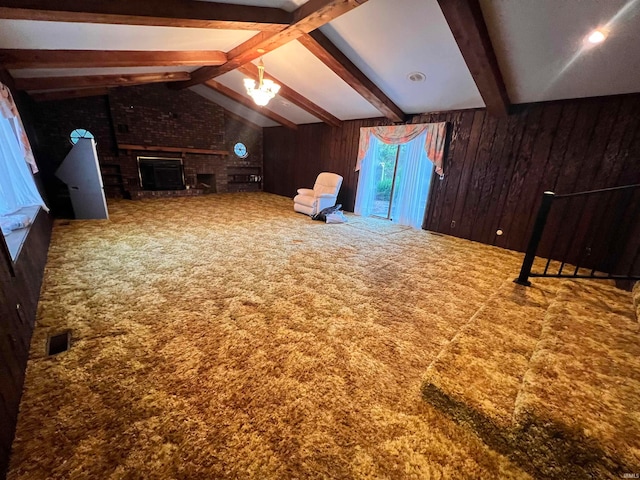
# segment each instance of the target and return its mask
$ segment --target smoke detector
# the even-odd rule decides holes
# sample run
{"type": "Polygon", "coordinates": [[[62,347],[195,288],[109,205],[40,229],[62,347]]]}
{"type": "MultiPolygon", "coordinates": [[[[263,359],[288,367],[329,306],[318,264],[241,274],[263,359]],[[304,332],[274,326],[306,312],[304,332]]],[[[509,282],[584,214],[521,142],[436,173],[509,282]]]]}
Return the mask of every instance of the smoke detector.
{"type": "Polygon", "coordinates": [[[407,79],[411,81],[412,82],[421,83],[419,82],[424,82],[426,78],[425,74],[421,72],[412,72],[407,75],[407,79]]]}

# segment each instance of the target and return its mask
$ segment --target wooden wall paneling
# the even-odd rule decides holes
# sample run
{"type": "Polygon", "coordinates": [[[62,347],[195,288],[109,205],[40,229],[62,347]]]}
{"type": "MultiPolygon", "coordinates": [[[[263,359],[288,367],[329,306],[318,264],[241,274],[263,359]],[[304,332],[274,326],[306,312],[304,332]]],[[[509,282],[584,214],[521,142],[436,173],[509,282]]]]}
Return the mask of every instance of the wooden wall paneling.
{"type": "Polygon", "coordinates": [[[471,240],[487,243],[492,243],[495,231],[491,231],[492,225],[491,218],[487,215],[495,203],[497,194],[495,192],[501,185],[503,181],[497,182],[502,169],[505,146],[508,142],[509,129],[512,129],[512,123],[509,118],[500,118],[498,124],[495,136],[489,156],[485,178],[481,187],[480,201],[477,210],[477,219],[471,233],[471,240]]]}
{"type": "Polygon", "coordinates": [[[470,137],[475,117],[475,112],[465,112],[460,123],[457,125],[452,134],[452,144],[455,144],[455,149],[450,157],[445,177],[441,185],[443,201],[440,208],[440,214],[438,220],[438,232],[450,234],[451,230],[451,223],[453,218],[458,189],[460,185],[464,167],[464,162],[468,145],[470,141],[470,137]]]}
{"type": "Polygon", "coordinates": [[[492,220],[492,224],[489,233],[492,239],[491,244],[496,245],[505,237],[496,235],[496,230],[501,229],[505,232],[508,225],[505,221],[504,216],[505,206],[508,196],[511,179],[516,165],[517,155],[526,125],[528,111],[525,110],[510,119],[507,142],[503,151],[502,168],[498,175],[496,185],[498,188],[494,194],[495,202],[489,212],[489,216],[492,220]],[[511,125],[512,118],[514,123],[511,125]]]}
{"type": "MultiPolygon", "coordinates": [[[[636,134],[632,143],[629,148],[628,154],[626,157],[626,164],[619,178],[618,183],[621,185],[636,184],[640,183],[640,126],[636,126],[636,134]]],[[[636,117],[640,117],[637,114],[636,117]]]]}
{"type": "MultiPolygon", "coordinates": [[[[636,213],[634,217],[629,219],[630,227],[624,247],[624,249],[618,263],[614,268],[615,274],[628,275],[640,275],[640,213],[636,208],[636,213]]],[[[634,201],[636,204],[640,203],[640,191],[636,191],[634,201]]]]}
{"type": "MultiPolygon", "coordinates": [[[[352,168],[349,168],[348,161],[341,162],[339,153],[347,150],[346,142],[347,144],[348,135],[339,135],[339,129],[331,128],[328,134],[328,138],[330,139],[329,152],[331,160],[331,165],[338,166],[343,163],[344,172],[343,177],[343,183],[339,195],[339,203],[343,203],[343,209],[347,209],[346,205],[350,196],[350,191],[353,181],[352,168]]],[[[348,126],[345,130],[350,130],[348,126]]],[[[352,124],[350,127],[353,128],[352,124]]]]}
{"type": "MultiPolygon", "coordinates": [[[[638,101],[630,101],[624,97],[620,97],[620,105],[602,159],[599,163],[599,169],[592,184],[589,189],[598,189],[618,185],[620,174],[624,169],[625,163],[623,157],[631,145],[638,127],[638,116],[634,114],[640,106],[638,101]]],[[[602,227],[606,225],[614,200],[610,194],[591,196],[585,209],[591,212],[591,228],[587,234],[585,247],[591,249],[585,260],[590,265],[596,265],[601,259],[598,254],[608,240],[603,236],[602,227]]]]}
{"type": "Polygon", "coordinates": [[[496,237],[496,245],[511,249],[516,249],[523,234],[521,223],[517,218],[528,213],[524,206],[527,199],[520,197],[525,182],[529,180],[527,177],[534,145],[537,135],[542,112],[542,106],[532,106],[526,116],[525,127],[518,148],[514,153],[515,158],[503,211],[501,215],[504,235],[496,237]]]}
{"type": "Polygon", "coordinates": [[[451,168],[451,162],[452,155],[455,145],[451,140],[454,133],[458,127],[459,119],[459,112],[458,115],[450,117],[450,124],[447,130],[447,137],[445,154],[443,162],[444,177],[442,179],[434,173],[432,177],[428,198],[426,215],[424,228],[433,231],[439,231],[439,221],[441,214],[442,200],[444,197],[443,191],[448,180],[449,171],[451,168]]]}
{"type": "Polygon", "coordinates": [[[558,176],[561,172],[567,150],[573,139],[572,134],[580,106],[576,103],[561,103],[562,112],[558,126],[552,143],[546,170],[541,179],[540,189],[542,192],[547,191],[554,191],[557,183],[558,176]]]}
{"type": "Polygon", "coordinates": [[[454,154],[457,143],[452,142],[453,132],[456,131],[462,119],[462,112],[449,113],[445,117],[445,121],[448,122],[447,129],[447,139],[445,145],[444,159],[443,164],[444,178],[441,179],[439,175],[434,172],[431,178],[431,184],[429,187],[429,196],[427,202],[427,210],[425,213],[425,218],[423,228],[428,230],[439,231],[439,225],[442,200],[444,196],[443,192],[448,181],[449,169],[451,165],[451,160],[454,154]]]}
{"type": "MultiPolygon", "coordinates": [[[[339,164],[336,157],[332,154],[333,152],[332,146],[333,142],[332,128],[324,128],[325,123],[321,129],[323,139],[321,146],[322,149],[321,158],[326,158],[328,162],[323,162],[326,171],[340,173],[343,177],[343,184],[344,182],[344,170],[346,170],[347,163],[345,162],[339,164]]],[[[342,136],[338,136],[338,140],[343,140],[342,136]]],[[[343,142],[339,141],[340,145],[343,142]]]]}
{"type": "MultiPolygon", "coordinates": [[[[621,102],[618,98],[616,102],[610,102],[610,108],[605,108],[604,101],[600,101],[601,105],[600,114],[584,156],[583,166],[581,170],[574,189],[578,191],[584,191],[596,189],[599,182],[597,178],[601,165],[601,161],[613,130],[621,102]]],[[[590,245],[594,228],[594,222],[597,218],[597,207],[604,198],[601,194],[582,198],[574,202],[575,210],[574,214],[577,219],[575,226],[572,230],[572,237],[569,242],[568,251],[571,252],[570,261],[574,264],[587,262],[590,266],[590,245]]]]}
{"type": "Polygon", "coordinates": [[[633,128],[634,134],[633,140],[628,143],[628,146],[621,151],[625,158],[625,165],[620,171],[616,184],[619,185],[624,185],[640,183],[640,115],[637,114],[637,108],[640,108],[640,96],[636,100],[636,113],[634,116],[635,123],[633,128]]]}
{"type": "Polygon", "coordinates": [[[299,157],[301,160],[298,165],[298,180],[297,184],[308,188],[313,187],[318,174],[322,171],[322,142],[323,138],[321,129],[314,125],[304,125],[302,128],[302,141],[298,144],[299,152],[299,157]]]}
{"type": "MultiPolygon", "coordinates": [[[[425,222],[427,229],[514,249],[523,249],[526,244],[543,190],[569,191],[575,186],[584,186],[588,189],[613,185],[633,176],[636,166],[629,158],[635,148],[635,134],[639,127],[640,117],[634,114],[640,106],[640,94],[596,99],[581,99],[513,107],[513,113],[506,119],[499,119],[494,127],[481,110],[415,115],[409,123],[451,121],[451,139],[445,159],[445,180],[432,180],[425,222]],[[592,133],[597,131],[611,133],[597,139],[592,133]],[[500,227],[506,234],[499,238],[494,233],[500,227]],[[456,228],[451,228],[451,220],[456,220],[456,228]]],[[[321,170],[337,171],[345,178],[339,202],[348,210],[353,209],[359,176],[354,170],[360,126],[389,125],[389,120],[379,118],[343,122],[342,127],[333,128],[310,125],[307,130],[285,137],[275,129],[265,129],[265,155],[273,157],[264,168],[266,173],[274,165],[281,165],[285,170],[271,188],[279,189],[293,178],[292,185],[298,188],[307,173],[312,178],[321,170]],[[286,157],[297,165],[291,167],[287,163],[286,157]],[[274,145],[274,153],[269,152],[269,144],[274,145]]],[[[600,206],[587,215],[598,216],[600,206]]],[[[556,226],[560,228],[564,222],[556,217],[556,226]]]]}
{"type": "MultiPolygon", "coordinates": [[[[300,141],[297,135],[290,135],[293,146],[292,154],[289,159],[289,163],[284,165],[284,171],[288,174],[284,177],[288,179],[288,184],[286,184],[286,189],[280,194],[290,197],[295,196],[298,188],[305,187],[298,183],[296,177],[296,173],[300,163],[305,161],[305,158],[300,156],[297,149],[300,143],[300,141]]],[[[284,160],[287,157],[283,157],[284,160]]]]}
{"type": "Polygon", "coordinates": [[[4,423],[12,419],[12,413],[17,406],[17,402],[20,397],[22,385],[21,381],[24,371],[21,366],[23,355],[15,355],[15,346],[18,341],[19,332],[15,332],[20,321],[15,308],[16,304],[12,282],[3,279],[0,293],[2,320],[0,324],[0,401],[4,406],[8,416],[0,420],[4,423]]]}
{"type": "Polygon", "coordinates": [[[619,110],[614,128],[611,134],[602,160],[600,163],[601,169],[597,177],[598,181],[598,188],[624,184],[627,182],[633,183],[631,177],[626,181],[624,177],[620,178],[619,177],[625,162],[621,161],[621,155],[628,151],[636,134],[640,128],[640,117],[637,113],[640,108],[640,96],[636,96],[631,99],[624,97],[621,100],[621,106],[619,110]]]}
{"type": "Polygon", "coordinates": [[[434,231],[443,232],[449,227],[454,205],[454,199],[448,202],[447,201],[449,191],[457,191],[459,179],[459,172],[468,142],[470,129],[474,118],[473,112],[458,112],[452,122],[449,135],[449,150],[443,167],[445,175],[443,180],[439,179],[437,195],[438,201],[434,201],[433,228],[434,231]]]}
{"type": "Polygon", "coordinates": [[[295,148],[297,137],[293,132],[286,129],[272,127],[263,129],[264,138],[263,142],[264,154],[264,178],[263,187],[265,191],[276,194],[286,196],[290,196],[294,181],[293,178],[293,169],[296,165],[296,161],[295,157],[296,153],[295,148]]]}
{"type": "MultiPolygon", "coordinates": [[[[350,131],[349,135],[344,137],[344,142],[341,151],[336,153],[336,159],[343,162],[342,155],[344,155],[344,159],[347,163],[347,180],[349,188],[349,193],[343,207],[347,210],[353,211],[355,205],[359,176],[359,172],[355,171],[360,132],[359,124],[351,123],[348,128],[350,131]]],[[[334,129],[332,134],[337,135],[338,133],[337,129],[334,129]]]]}
{"type": "Polygon", "coordinates": [[[9,462],[11,446],[14,435],[14,432],[11,424],[9,420],[12,416],[0,398],[0,478],[4,479],[9,466],[9,462]]]}
{"type": "Polygon", "coordinates": [[[313,181],[309,173],[312,169],[312,166],[315,162],[315,158],[318,153],[315,148],[315,145],[310,144],[308,130],[308,126],[304,126],[300,130],[299,140],[297,146],[297,156],[298,160],[295,171],[295,185],[307,188],[311,188],[313,185],[313,181]]]}
{"type": "Polygon", "coordinates": [[[498,118],[492,115],[487,115],[483,123],[482,132],[480,136],[473,167],[470,171],[469,182],[470,187],[467,191],[464,201],[464,205],[458,235],[464,238],[471,239],[471,234],[473,229],[479,222],[476,213],[481,197],[482,189],[487,170],[490,166],[490,152],[495,139],[496,131],[498,123],[498,118]]]}
{"type": "Polygon", "coordinates": [[[636,274],[640,274],[640,271],[633,271],[633,264],[635,259],[640,253],[640,190],[637,190],[629,192],[629,198],[620,231],[614,241],[619,253],[613,262],[613,273],[619,275],[636,274]]]}
{"type": "Polygon", "coordinates": [[[9,322],[14,324],[14,328],[9,328],[3,331],[2,339],[0,341],[0,350],[2,350],[2,355],[1,360],[6,371],[7,384],[3,386],[3,397],[9,413],[13,414],[17,413],[17,409],[21,393],[22,385],[24,378],[24,368],[26,365],[26,358],[18,344],[19,340],[15,333],[16,314],[14,310],[9,318],[9,322]]]}
{"type": "MultiPolygon", "coordinates": [[[[17,300],[20,302],[24,317],[28,319],[30,327],[34,326],[38,300],[43,279],[43,273],[46,262],[51,236],[52,226],[52,219],[50,215],[42,210],[40,210],[33,223],[15,265],[16,275],[17,300]]],[[[30,342],[30,334],[29,332],[27,346],[30,342]]]]}
{"type": "MultiPolygon", "coordinates": [[[[584,167],[583,161],[594,134],[601,108],[600,102],[589,100],[581,104],[579,112],[565,157],[561,171],[556,183],[556,193],[563,194],[576,192],[576,187],[579,183],[579,178],[584,167]]],[[[560,260],[571,254],[570,248],[579,218],[579,207],[583,199],[570,198],[562,202],[558,202],[556,217],[560,216],[552,246],[552,253],[555,258],[560,260]]],[[[572,256],[569,260],[573,263],[576,259],[572,256]]]]}
{"type": "MultiPolygon", "coordinates": [[[[2,393],[4,394],[0,398],[0,478],[5,478],[5,474],[8,468],[11,446],[14,437],[15,429],[15,421],[18,411],[18,402],[15,400],[20,398],[21,385],[16,385],[9,373],[4,355],[1,355],[0,361],[4,363],[0,367],[0,378],[3,382],[2,393]]],[[[4,339],[0,341],[0,351],[6,351],[4,339]]]]}
{"type": "Polygon", "coordinates": [[[496,168],[497,169],[491,192],[491,196],[489,206],[481,235],[489,244],[495,243],[496,231],[500,225],[500,217],[507,192],[505,188],[507,174],[512,167],[511,158],[511,151],[517,131],[517,127],[522,123],[517,120],[519,116],[513,115],[507,118],[507,133],[499,155],[495,158],[496,168]]]}
{"type": "Polygon", "coordinates": [[[533,157],[541,128],[541,124],[545,106],[535,106],[529,114],[528,121],[519,148],[515,167],[506,203],[505,215],[506,235],[506,248],[523,251],[526,247],[526,237],[528,236],[527,225],[530,209],[530,205],[536,201],[532,183],[537,181],[536,175],[541,174],[541,170],[533,164],[533,157]]]}
{"type": "Polygon", "coordinates": [[[560,194],[566,194],[575,192],[575,186],[578,182],[579,175],[583,166],[582,161],[590,141],[594,132],[600,110],[600,104],[594,101],[588,100],[580,104],[579,110],[564,158],[563,164],[559,175],[554,186],[555,193],[560,194]]]}
{"type": "Polygon", "coordinates": [[[594,262],[602,271],[609,272],[617,266],[620,267],[620,262],[625,246],[628,242],[632,225],[630,219],[632,214],[635,217],[638,213],[639,202],[637,197],[632,190],[623,190],[612,193],[613,200],[608,203],[608,209],[599,237],[602,247],[595,251],[594,262]]]}
{"type": "MultiPolygon", "coordinates": [[[[634,216],[625,218],[624,221],[630,226],[627,235],[622,241],[622,245],[626,245],[626,252],[620,258],[615,270],[620,273],[626,273],[635,263],[635,270],[632,272],[640,275],[640,236],[639,232],[640,218],[640,213],[636,207],[634,216]]],[[[626,157],[626,163],[618,179],[618,184],[640,184],[640,126],[637,126],[633,143],[629,147],[626,157]]],[[[632,192],[633,203],[637,204],[640,200],[640,193],[637,189],[632,192]]]]}
{"type": "Polygon", "coordinates": [[[344,177],[346,162],[338,165],[335,158],[331,154],[331,147],[332,141],[331,128],[327,128],[327,124],[317,124],[316,128],[320,131],[321,141],[319,152],[319,161],[324,171],[333,172],[340,174],[344,177]]]}
{"type": "Polygon", "coordinates": [[[357,184],[354,171],[357,153],[346,154],[349,148],[347,141],[347,137],[340,135],[336,135],[336,129],[331,128],[327,130],[325,146],[330,153],[331,162],[328,171],[334,172],[343,176],[343,183],[339,192],[338,201],[342,206],[343,210],[348,210],[353,211],[354,207],[357,184]],[[338,138],[341,140],[335,143],[339,150],[332,148],[333,138],[338,138]],[[344,160],[339,152],[345,152],[344,160]]]}
{"type": "MultiPolygon", "coordinates": [[[[564,162],[564,157],[569,144],[578,113],[579,107],[578,103],[562,103],[562,114],[554,140],[552,144],[546,169],[540,181],[540,189],[538,193],[538,197],[532,211],[534,218],[537,214],[541,200],[542,195],[544,191],[555,191],[555,186],[564,162]]],[[[560,210],[562,207],[557,206],[551,210],[544,233],[541,240],[538,251],[540,256],[546,257],[551,253],[551,249],[557,230],[560,228],[562,216],[560,210]]]]}
{"type": "Polygon", "coordinates": [[[526,250],[528,242],[539,206],[541,202],[540,183],[546,174],[549,161],[549,154],[561,117],[562,108],[560,104],[543,105],[539,129],[534,144],[525,180],[521,188],[520,197],[529,206],[528,210],[516,216],[510,228],[512,232],[523,232],[515,249],[522,251],[526,250]]]}
{"type": "Polygon", "coordinates": [[[466,150],[459,174],[459,181],[451,218],[451,223],[449,226],[449,232],[458,236],[463,219],[464,206],[475,159],[480,140],[485,117],[489,116],[484,110],[477,110],[474,114],[473,121],[466,150]]]}
{"type": "Polygon", "coordinates": [[[607,102],[603,99],[598,99],[596,103],[598,107],[598,114],[591,134],[588,140],[588,144],[583,152],[581,160],[581,167],[574,186],[574,191],[584,191],[593,189],[601,164],[602,159],[616,120],[620,103],[620,99],[607,102]]]}
{"type": "Polygon", "coordinates": [[[10,259],[0,255],[0,431],[0,478],[3,477],[8,466],[9,454],[15,430],[27,362],[30,341],[35,321],[36,311],[51,232],[51,220],[48,214],[41,211],[35,219],[17,260],[14,266],[15,276],[11,275],[9,268],[10,259]]]}

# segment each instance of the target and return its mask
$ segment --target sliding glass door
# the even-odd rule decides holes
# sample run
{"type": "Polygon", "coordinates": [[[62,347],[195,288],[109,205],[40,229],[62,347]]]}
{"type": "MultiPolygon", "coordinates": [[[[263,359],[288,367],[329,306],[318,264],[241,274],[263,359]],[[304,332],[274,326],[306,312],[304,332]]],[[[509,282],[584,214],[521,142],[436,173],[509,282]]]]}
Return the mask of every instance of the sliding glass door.
{"type": "Polygon", "coordinates": [[[390,220],[403,225],[409,225],[415,228],[421,228],[427,203],[432,173],[434,168],[433,164],[426,155],[424,148],[425,137],[421,136],[400,146],[399,150],[393,191],[391,201],[391,211],[390,220]]]}
{"type": "Polygon", "coordinates": [[[426,155],[424,148],[426,132],[408,142],[397,145],[385,144],[375,137],[371,138],[368,153],[362,162],[356,199],[355,213],[366,216],[371,215],[389,219],[395,223],[421,228],[427,201],[433,168],[433,164],[426,155]]]}
{"type": "Polygon", "coordinates": [[[376,162],[376,171],[375,176],[377,181],[375,187],[375,196],[371,215],[389,219],[391,215],[392,195],[395,179],[397,161],[400,145],[391,145],[381,143],[379,150],[379,157],[376,162]]]}

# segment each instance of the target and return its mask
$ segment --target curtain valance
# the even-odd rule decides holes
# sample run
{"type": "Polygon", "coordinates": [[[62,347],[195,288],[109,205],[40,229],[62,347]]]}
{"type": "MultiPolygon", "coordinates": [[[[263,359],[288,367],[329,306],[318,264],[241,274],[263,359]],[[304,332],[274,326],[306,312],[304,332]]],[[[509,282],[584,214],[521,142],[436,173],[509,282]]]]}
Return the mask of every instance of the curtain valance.
{"type": "Polygon", "coordinates": [[[443,175],[444,148],[446,137],[446,122],[438,123],[397,125],[391,126],[367,127],[360,128],[360,136],[357,161],[355,170],[359,171],[363,160],[368,150],[371,136],[373,135],[381,141],[387,144],[400,144],[408,142],[416,138],[422,133],[426,131],[425,151],[429,159],[434,163],[436,174],[443,175]]]}
{"type": "Polygon", "coordinates": [[[17,108],[10,91],[4,84],[0,83],[0,115],[10,121],[15,131],[16,135],[19,140],[20,146],[24,159],[31,168],[32,173],[37,173],[38,169],[32,150],[17,108]]]}

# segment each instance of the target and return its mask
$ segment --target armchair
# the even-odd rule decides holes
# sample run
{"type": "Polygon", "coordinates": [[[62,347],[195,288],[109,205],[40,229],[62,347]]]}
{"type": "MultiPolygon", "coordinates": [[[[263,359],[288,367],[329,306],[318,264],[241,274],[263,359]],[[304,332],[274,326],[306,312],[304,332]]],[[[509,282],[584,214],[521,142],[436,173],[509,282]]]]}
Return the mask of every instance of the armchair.
{"type": "Polygon", "coordinates": [[[312,216],[319,212],[325,208],[330,207],[336,204],[338,194],[343,180],[342,176],[333,173],[323,172],[318,175],[313,189],[301,188],[297,190],[298,194],[294,198],[294,211],[312,216]]]}

